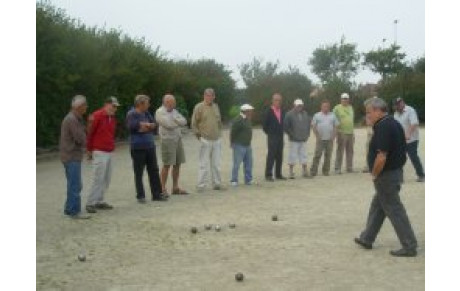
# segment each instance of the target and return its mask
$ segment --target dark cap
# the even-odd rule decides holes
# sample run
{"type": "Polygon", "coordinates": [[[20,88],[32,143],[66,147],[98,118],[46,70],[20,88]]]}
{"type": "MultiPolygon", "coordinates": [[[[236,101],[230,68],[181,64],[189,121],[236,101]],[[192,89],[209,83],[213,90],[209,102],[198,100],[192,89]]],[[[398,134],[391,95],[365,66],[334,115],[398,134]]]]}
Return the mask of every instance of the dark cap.
{"type": "Polygon", "coordinates": [[[107,104],[111,104],[115,106],[120,106],[120,105],[116,97],[112,96],[107,98],[105,103],[107,104]]]}

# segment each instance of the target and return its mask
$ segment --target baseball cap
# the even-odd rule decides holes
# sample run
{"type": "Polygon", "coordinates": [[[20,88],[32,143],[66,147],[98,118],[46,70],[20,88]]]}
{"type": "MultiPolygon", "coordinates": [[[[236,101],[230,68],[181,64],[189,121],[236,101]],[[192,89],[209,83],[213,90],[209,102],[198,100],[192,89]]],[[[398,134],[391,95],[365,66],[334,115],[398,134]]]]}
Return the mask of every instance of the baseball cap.
{"type": "Polygon", "coordinates": [[[240,108],[241,111],[245,111],[252,110],[255,108],[249,104],[243,104],[240,108]]]}
{"type": "Polygon", "coordinates": [[[300,99],[296,99],[294,102],[294,104],[295,106],[300,105],[304,105],[303,101],[300,99]]]}
{"type": "Polygon", "coordinates": [[[120,106],[120,105],[116,97],[112,96],[110,98],[109,96],[106,100],[106,103],[109,103],[115,106],[120,106]]]}
{"type": "Polygon", "coordinates": [[[349,95],[350,94],[344,93],[341,94],[341,99],[349,99],[350,98],[349,95]]]}

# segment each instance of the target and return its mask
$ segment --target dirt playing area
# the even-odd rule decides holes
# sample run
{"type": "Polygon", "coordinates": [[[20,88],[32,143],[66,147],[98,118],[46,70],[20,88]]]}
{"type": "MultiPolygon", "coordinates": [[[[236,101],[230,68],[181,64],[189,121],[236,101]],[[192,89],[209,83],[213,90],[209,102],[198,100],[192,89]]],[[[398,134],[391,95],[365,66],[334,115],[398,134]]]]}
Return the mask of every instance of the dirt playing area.
{"type": "MultiPolygon", "coordinates": [[[[109,211],[99,211],[89,220],[71,220],[63,215],[66,184],[63,167],[58,158],[37,161],[37,221],[36,254],[37,289],[42,290],[423,290],[425,261],[425,193],[424,184],[415,182],[416,175],[410,161],[405,166],[405,179],[401,195],[419,243],[419,255],[414,258],[395,258],[389,255],[389,250],[401,248],[390,222],[386,220],[372,251],[360,249],[352,242],[364,226],[373,192],[370,174],[357,173],[293,180],[271,183],[263,181],[266,151],[266,139],[261,129],[255,129],[253,141],[254,161],[254,175],[260,185],[229,187],[232,156],[228,140],[228,131],[224,131],[222,174],[228,190],[219,192],[211,190],[199,194],[194,192],[198,169],[197,159],[199,143],[191,134],[184,137],[187,162],[181,172],[181,187],[195,193],[187,196],[174,196],[167,202],[150,202],[142,206],[136,202],[132,167],[128,145],[116,148],[111,186],[105,199],[116,207],[109,211]],[[221,224],[222,232],[204,230],[203,224],[221,224]],[[236,282],[234,276],[241,271],[245,277],[243,282],[236,282]],[[86,253],[86,262],[80,262],[77,258],[81,252],[86,253]],[[191,226],[198,226],[198,234],[190,233],[191,226]],[[272,214],[277,214],[280,221],[271,221],[272,214]],[[228,223],[236,223],[236,229],[229,229],[228,223]]],[[[354,164],[357,171],[364,167],[365,129],[357,129],[354,164]]],[[[83,166],[83,179],[82,206],[86,203],[89,186],[91,165],[86,161],[83,166]]],[[[312,160],[314,148],[314,136],[307,142],[308,160],[312,160]]],[[[424,131],[421,129],[420,156],[424,162],[424,131]]],[[[285,164],[282,172],[287,176],[288,170],[285,164]]],[[[283,154],[287,158],[287,142],[283,154]]],[[[146,190],[150,190],[145,175],[146,190]]],[[[301,170],[297,167],[297,177],[301,170]]],[[[335,146],[332,163],[335,158],[335,146]]]]}

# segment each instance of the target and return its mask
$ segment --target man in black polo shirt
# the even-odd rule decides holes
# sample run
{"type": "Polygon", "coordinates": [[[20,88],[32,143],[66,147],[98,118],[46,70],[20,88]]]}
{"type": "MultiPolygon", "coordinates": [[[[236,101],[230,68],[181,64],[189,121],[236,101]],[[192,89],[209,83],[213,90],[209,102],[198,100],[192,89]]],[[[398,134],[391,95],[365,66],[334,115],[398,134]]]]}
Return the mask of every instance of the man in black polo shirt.
{"type": "Polygon", "coordinates": [[[366,226],[359,238],[355,238],[355,242],[366,249],[371,249],[377,235],[384,221],[385,217],[389,218],[401,243],[403,248],[399,250],[390,252],[391,255],[401,257],[412,257],[417,255],[417,242],[406,212],[404,205],[401,203],[399,195],[403,174],[402,169],[406,161],[406,146],[405,135],[402,126],[391,116],[387,115],[387,105],[384,100],[375,97],[365,101],[366,115],[373,127],[374,134],[370,142],[367,159],[369,168],[372,174],[375,189],[376,193],[371,203],[366,226]]]}

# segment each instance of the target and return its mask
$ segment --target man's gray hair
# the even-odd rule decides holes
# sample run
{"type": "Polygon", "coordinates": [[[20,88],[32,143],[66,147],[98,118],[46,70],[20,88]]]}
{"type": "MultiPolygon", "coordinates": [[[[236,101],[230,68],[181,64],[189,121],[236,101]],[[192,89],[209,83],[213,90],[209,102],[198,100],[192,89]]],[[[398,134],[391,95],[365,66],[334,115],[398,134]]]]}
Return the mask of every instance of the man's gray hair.
{"type": "Polygon", "coordinates": [[[213,88],[208,88],[204,90],[204,95],[210,95],[215,96],[215,92],[213,88]]]}
{"type": "Polygon", "coordinates": [[[146,95],[138,95],[135,97],[134,104],[135,106],[139,104],[144,103],[147,101],[150,101],[150,97],[146,95]]]}
{"type": "Polygon", "coordinates": [[[373,97],[368,99],[364,102],[364,106],[366,107],[370,106],[374,109],[378,109],[382,111],[383,112],[387,112],[388,108],[387,103],[382,99],[378,97],[373,97]]]}
{"type": "Polygon", "coordinates": [[[73,108],[77,108],[87,103],[86,98],[85,96],[81,95],[75,95],[72,99],[71,103],[71,107],[73,108]]]}

